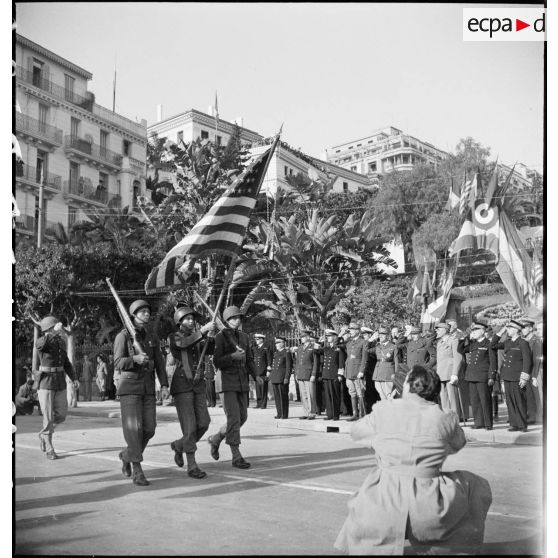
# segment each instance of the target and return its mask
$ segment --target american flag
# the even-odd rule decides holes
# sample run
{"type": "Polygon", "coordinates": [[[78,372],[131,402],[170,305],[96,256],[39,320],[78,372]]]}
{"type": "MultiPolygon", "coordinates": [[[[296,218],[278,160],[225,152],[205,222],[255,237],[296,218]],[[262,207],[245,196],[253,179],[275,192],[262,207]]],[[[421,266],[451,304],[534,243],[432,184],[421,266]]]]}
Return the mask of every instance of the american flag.
{"type": "Polygon", "coordinates": [[[176,274],[182,274],[179,280],[185,278],[192,269],[196,259],[211,254],[220,254],[235,256],[240,253],[251,213],[254,207],[270,160],[277,144],[278,137],[269,149],[254,160],[223,194],[202,218],[178,244],[168,252],[161,264],[151,272],[145,286],[147,293],[161,290],[165,287],[173,287],[176,283],[176,274]],[[176,261],[170,262],[172,258],[182,258],[183,262],[178,268],[176,261]]]}
{"type": "Polygon", "coordinates": [[[472,181],[465,181],[465,182],[462,188],[461,196],[459,204],[459,212],[462,216],[468,208],[473,204],[476,197],[476,187],[477,179],[476,174],[472,181]]]}
{"type": "Polygon", "coordinates": [[[529,297],[531,304],[536,304],[537,302],[539,291],[538,287],[543,279],[543,271],[536,248],[533,253],[532,265],[531,266],[529,278],[529,297]]]}

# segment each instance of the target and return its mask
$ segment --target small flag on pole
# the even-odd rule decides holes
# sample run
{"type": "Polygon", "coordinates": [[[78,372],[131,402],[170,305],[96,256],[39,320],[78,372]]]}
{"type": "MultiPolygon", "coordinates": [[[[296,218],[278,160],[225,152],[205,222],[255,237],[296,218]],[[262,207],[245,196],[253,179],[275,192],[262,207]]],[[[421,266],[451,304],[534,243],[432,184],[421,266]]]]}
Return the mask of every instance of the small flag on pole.
{"type": "Polygon", "coordinates": [[[471,181],[466,181],[462,189],[460,201],[459,206],[459,212],[462,216],[464,214],[474,201],[476,197],[477,183],[477,177],[476,174],[471,181]]]}
{"type": "Polygon", "coordinates": [[[454,182],[453,178],[452,176],[449,191],[449,195],[448,200],[445,208],[449,211],[460,205],[460,189],[458,184],[454,182]]]}
{"type": "Polygon", "coordinates": [[[455,267],[448,272],[446,277],[441,286],[441,294],[433,301],[427,307],[425,314],[427,314],[430,320],[422,320],[425,322],[438,320],[442,319],[446,312],[454,281],[455,273],[455,267]]]}

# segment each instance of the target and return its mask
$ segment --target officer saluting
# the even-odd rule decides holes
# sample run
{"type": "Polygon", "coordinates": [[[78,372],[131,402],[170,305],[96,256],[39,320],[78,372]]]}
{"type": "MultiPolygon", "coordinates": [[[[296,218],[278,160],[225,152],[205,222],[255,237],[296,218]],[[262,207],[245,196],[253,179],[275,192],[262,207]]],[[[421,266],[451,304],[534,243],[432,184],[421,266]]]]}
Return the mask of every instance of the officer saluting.
{"type": "Polygon", "coordinates": [[[497,358],[496,351],[491,348],[491,343],[486,336],[487,325],[476,321],[471,327],[470,334],[459,340],[458,351],[462,354],[470,353],[469,361],[466,367],[465,380],[468,384],[474,419],[473,429],[485,428],[489,430],[493,430],[491,397],[491,393],[497,368],[497,358]]]}
{"type": "Polygon", "coordinates": [[[134,485],[145,486],[149,484],[143,472],[141,465],[143,454],[149,440],[154,436],[156,427],[155,370],[160,383],[163,398],[167,399],[169,395],[165,363],[160,350],[160,341],[155,334],[145,329],[151,318],[150,304],[143,300],[135,300],[128,309],[138,336],[145,354],[135,354],[132,337],[126,328],[118,333],[114,342],[114,369],[121,372],[117,394],[120,398],[122,429],[128,447],[119,453],[119,457],[122,462],[122,473],[127,477],[132,477],[134,485]]]}
{"type": "Polygon", "coordinates": [[[58,458],[52,444],[52,437],[55,427],[65,420],[68,406],[67,399],[67,387],[65,373],[74,382],[75,388],[80,386],[72,366],[67,356],[65,343],[60,337],[63,327],[60,321],[55,316],[46,316],[40,323],[41,330],[44,335],[37,340],[36,347],[38,351],[40,363],[38,381],[38,394],[40,406],[43,414],[43,428],[39,433],[40,447],[48,459],[53,460],[58,458]]]}

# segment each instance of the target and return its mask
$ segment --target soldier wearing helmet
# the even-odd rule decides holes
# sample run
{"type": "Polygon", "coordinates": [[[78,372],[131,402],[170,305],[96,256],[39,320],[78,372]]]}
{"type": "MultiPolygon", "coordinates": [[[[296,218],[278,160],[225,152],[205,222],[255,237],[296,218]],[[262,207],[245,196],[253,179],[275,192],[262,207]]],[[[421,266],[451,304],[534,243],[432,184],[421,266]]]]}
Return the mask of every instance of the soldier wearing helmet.
{"type": "Polygon", "coordinates": [[[184,467],[183,453],[186,453],[187,463],[187,472],[190,477],[200,480],[208,475],[198,467],[195,458],[196,444],[206,432],[209,426],[210,420],[206,399],[206,382],[204,374],[204,362],[200,368],[199,363],[202,350],[202,339],[208,344],[206,355],[212,354],[214,342],[213,338],[206,335],[215,331],[215,324],[211,322],[196,330],[196,320],[200,317],[191,307],[179,307],[174,314],[174,321],[178,331],[169,336],[169,342],[170,350],[178,365],[172,379],[170,392],[174,399],[177,413],[183,436],[171,443],[175,462],[180,467],[184,467]]]}
{"type": "Polygon", "coordinates": [[[43,335],[37,340],[36,345],[39,357],[38,394],[40,406],[43,414],[43,428],[39,433],[40,447],[48,459],[53,460],[58,458],[52,444],[52,437],[55,427],[66,419],[68,405],[67,400],[67,387],[65,373],[74,383],[75,387],[80,387],[77,377],[67,355],[65,342],[61,337],[63,329],[62,323],[55,316],[47,316],[40,321],[40,328],[43,335]]]}
{"type": "Polygon", "coordinates": [[[216,368],[220,370],[222,387],[221,387],[223,406],[227,421],[215,435],[207,437],[211,450],[211,454],[214,459],[219,459],[219,446],[223,439],[231,447],[233,467],[244,469],[249,468],[250,464],[244,459],[239,450],[240,441],[240,429],[247,419],[247,414],[249,395],[249,374],[256,380],[256,374],[249,336],[239,330],[243,313],[235,306],[230,306],[223,311],[223,319],[227,327],[216,335],[213,361],[216,368]]]}
{"type": "Polygon", "coordinates": [[[141,468],[143,454],[148,442],[155,435],[156,421],[155,371],[160,383],[164,400],[169,397],[167,377],[165,363],[161,353],[159,338],[147,328],[151,318],[151,307],[145,300],[136,300],[131,304],[129,311],[137,331],[136,338],[142,346],[145,352],[139,355],[134,348],[134,343],[126,327],[116,335],[114,346],[114,369],[120,371],[120,380],[117,392],[120,400],[123,434],[128,447],[118,454],[122,464],[122,473],[127,477],[132,477],[134,485],[145,486],[149,484],[141,468]]]}

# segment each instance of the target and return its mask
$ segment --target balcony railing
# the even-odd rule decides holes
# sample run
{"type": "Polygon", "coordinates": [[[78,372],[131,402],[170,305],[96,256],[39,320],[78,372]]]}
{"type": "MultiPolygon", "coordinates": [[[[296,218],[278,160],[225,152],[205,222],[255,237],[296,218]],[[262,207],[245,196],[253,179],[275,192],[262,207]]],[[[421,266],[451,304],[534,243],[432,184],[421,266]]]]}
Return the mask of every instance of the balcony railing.
{"type": "Polygon", "coordinates": [[[98,187],[93,187],[91,181],[85,177],[81,177],[76,180],[68,180],[64,182],[64,192],[75,197],[105,205],[110,204],[117,207],[120,207],[121,197],[117,194],[110,194],[105,190],[98,187]]]}
{"type": "MultiPolygon", "coordinates": [[[[40,172],[37,168],[26,165],[18,165],[16,168],[16,178],[23,178],[30,182],[35,183],[38,187],[41,179],[40,172]]],[[[46,172],[44,175],[44,180],[45,186],[61,191],[62,180],[61,176],[46,172]]]]}
{"type": "Polygon", "coordinates": [[[61,145],[62,143],[63,134],[62,130],[53,126],[21,113],[16,113],[16,130],[29,133],[43,138],[53,143],[61,145]]]}
{"type": "Polygon", "coordinates": [[[34,233],[35,221],[34,216],[25,215],[21,215],[16,218],[16,230],[23,230],[34,233]]]}
{"type": "Polygon", "coordinates": [[[101,162],[105,162],[117,167],[121,165],[122,161],[122,155],[112,151],[109,149],[90,142],[77,136],[67,135],[65,138],[65,146],[66,150],[71,149],[90,156],[101,162]]]}
{"type": "Polygon", "coordinates": [[[95,103],[93,106],[93,113],[103,119],[140,136],[145,139],[147,139],[147,134],[146,127],[141,124],[137,123],[109,110],[109,109],[95,103]]]}
{"type": "Polygon", "coordinates": [[[87,97],[77,94],[72,91],[38,75],[20,66],[16,66],[16,77],[19,79],[53,95],[58,98],[67,101],[92,113],[92,109],[94,102],[94,96],[91,94],[87,97]]]}

